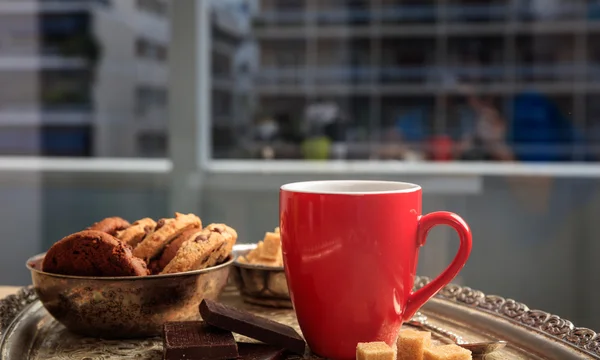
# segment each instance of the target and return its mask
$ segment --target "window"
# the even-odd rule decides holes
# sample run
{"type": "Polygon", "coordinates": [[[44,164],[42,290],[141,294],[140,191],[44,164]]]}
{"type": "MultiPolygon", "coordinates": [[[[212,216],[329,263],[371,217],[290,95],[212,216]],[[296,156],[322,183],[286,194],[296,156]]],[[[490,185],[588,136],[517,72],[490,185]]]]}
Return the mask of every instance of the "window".
{"type": "Polygon", "coordinates": [[[83,59],[88,61],[93,65],[101,58],[101,43],[92,29],[92,17],[90,12],[73,12],[65,14],[45,14],[40,17],[40,31],[41,53],[44,55],[83,59]]]}
{"type": "Polygon", "coordinates": [[[167,155],[167,141],[165,133],[147,132],[138,135],[137,140],[137,151],[139,156],[146,157],[163,157],[167,155]]]}
{"type": "Polygon", "coordinates": [[[87,157],[92,155],[92,130],[90,125],[79,126],[61,126],[51,125],[43,126],[40,131],[41,155],[48,156],[64,156],[87,157]]]}
{"type": "Polygon", "coordinates": [[[141,38],[136,40],[136,55],[140,58],[162,62],[165,62],[167,58],[167,50],[166,46],[157,43],[157,42],[146,39],[141,38]]]}
{"type": "Polygon", "coordinates": [[[287,0],[260,0],[260,12],[253,14],[254,25],[259,28],[266,26],[296,26],[303,23],[308,2],[307,1],[287,0]]]}
{"type": "Polygon", "coordinates": [[[39,37],[38,26],[38,17],[31,15],[6,15],[0,15],[0,53],[14,56],[30,54],[35,54],[38,50],[39,37]]]}
{"type": "MultiPolygon", "coordinates": [[[[264,0],[256,10],[245,36],[226,36],[227,28],[213,33],[213,42],[227,38],[233,57],[213,56],[213,127],[222,129],[226,113],[231,115],[238,151],[218,152],[221,156],[262,157],[257,149],[268,145],[282,150],[274,158],[296,158],[308,144],[329,144],[327,158],[357,159],[406,158],[428,160],[504,160],[511,157],[525,161],[571,161],[598,158],[580,149],[594,149],[591,137],[584,135],[590,127],[596,128],[593,79],[600,76],[596,64],[599,57],[596,35],[586,23],[593,24],[597,20],[596,1],[566,1],[452,0],[444,1],[382,0],[377,2],[358,0],[314,1],[264,0]],[[243,83],[240,72],[231,73],[228,58],[233,60],[233,69],[249,43],[256,46],[251,73],[250,100],[243,106],[237,103],[244,97],[234,95],[247,90],[235,85],[243,83]],[[502,141],[508,151],[501,154],[486,147],[494,139],[502,141]],[[313,109],[330,107],[335,116],[315,118],[313,109]],[[400,150],[390,157],[389,146],[380,144],[392,144],[400,150]],[[242,108],[251,115],[243,119],[235,111],[242,108]],[[216,81],[230,73],[229,82],[216,81]],[[334,149],[346,149],[334,154],[334,149]]],[[[221,11],[238,12],[234,7],[220,6],[221,11]]]]}
{"type": "Polygon", "coordinates": [[[72,12],[74,13],[62,14],[43,14],[40,18],[40,32],[46,36],[68,36],[80,32],[88,32],[90,27],[90,14],[86,12],[72,12]]]}
{"type": "Polygon", "coordinates": [[[70,109],[75,110],[90,109],[92,105],[92,86],[91,79],[92,75],[89,71],[83,70],[77,70],[71,71],[64,70],[60,71],[48,71],[40,73],[41,95],[40,100],[43,108],[50,109],[70,109]]]}
{"type": "Polygon", "coordinates": [[[136,89],[135,98],[136,108],[136,112],[138,116],[142,117],[148,114],[153,109],[162,111],[166,111],[167,103],[167,88],[157,88],[145,86],[141,86],[136,89]]]}
{"type": "Polygon", "coordinates": [[[167,12],[168,8],[167,3],[161,0],[137,0],[137,5],[138,9],[152,13],[159,16],[165,16],[167,12]]]}
{"type": "Polygon", "coordinates": [[[0,151],[6,155],[29,155],[52,156],[86,157],[92,155],[92,132],[91,125],[73,126],[45,125],[41,127],[25,126],[4,126],[0,132],[0,151]]]}

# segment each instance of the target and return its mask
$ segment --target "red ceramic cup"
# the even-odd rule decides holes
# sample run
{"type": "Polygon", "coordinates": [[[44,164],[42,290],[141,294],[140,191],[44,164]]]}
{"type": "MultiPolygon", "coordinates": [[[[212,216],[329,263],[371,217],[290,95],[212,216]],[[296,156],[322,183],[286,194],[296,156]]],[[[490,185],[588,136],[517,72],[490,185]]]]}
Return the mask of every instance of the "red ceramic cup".
{"type": "Polygon", "coordinates": [[[280,188],[280,227],[286,276],[291,297],[300,327],[307,342],[314,353],[330,359],[354,359],[357,342],[383,341],[390,345],[394,343],[402,323],[410,318],[421,306],[454,278],[465,264],[471,250],[471,233],[467,224],[458,215],[448,212],[435,212],[421,216],[422,191],[420,186],[408,183],[377,181],[316,181],[287,184],[280,188]],[[419,248],[424,244],[429,230],[437,225],[446,225],[456,229],[460,239],[460,248],[452,263],[436,278],[420,290],[413,291],[419,248]]]}

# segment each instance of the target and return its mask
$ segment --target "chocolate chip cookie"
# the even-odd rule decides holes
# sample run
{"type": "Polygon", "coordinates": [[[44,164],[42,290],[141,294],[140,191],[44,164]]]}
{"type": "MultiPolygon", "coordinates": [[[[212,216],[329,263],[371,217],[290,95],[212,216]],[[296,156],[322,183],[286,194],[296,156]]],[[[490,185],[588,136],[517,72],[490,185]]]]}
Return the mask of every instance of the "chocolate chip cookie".
{"type": "Polygon", "coordinates": [[[143,276],[149,274],[144,261],[133,256],[131,248],[113,236],[103,231],[91,230],[85,230],[66,237],[55,243],[49,250],[45,256],[42,266],[43,271],[58,274],[81,276],[143,276]]]}
{"type": "Polygon", "coordinates": [[[189,229],[196,228],[200,229],[202,225],[200,218],[193,214],[186,214],[176,213],[175,218],[159,220],[154,231],[146,236],[137,246],[132,253],[138,257],[148,261],[160,255],[164,248],[180,234],[189,229]]]}
{"type": "Polygon", "coordinates": [[[157,224],[153,219],[149,218],[143,218],[135,222],[129,227],[116,233],[116,237],[127,244],[135,248],[147,235],[155,230],[157,224]]]}
{"type": "Polygon", "coordinates": [[[86,230],[95,230],[104,232],[114,236],[117,232],[125,229],[129,227],[130,223],[126,220],[120,217],[109,217],[95,223],[87,228],[86,230]]]}
{"type": "Polygon", "coordinates": [[[196,233],[200,232],[198,228],[194,228],[185,231],[179,235],[170,243],[166,245],[161,255],[156,258],[150,262],[149,267],[152,274],[156,274],[160,273],[175,256],[178,251],[183,243],[193,237],[196,233]]]}
{"type": "Polygon", "coordinates": [[[226,244],[218,251],[213,254],[214,258],[215,258],[213,262],[210,266],[217,264],[223,261],[231,254],[233,247],[237,241],[238,235],[236,231],[232,228],[224,224],[210,224],[205,228],[213,232],[217,232],[222,235],[225,239],[226,244]]]}
{"type": "Polygon", "coordinates": [[[203,269],[215,265],[223,252],[228,246],[228,238],[222,233],[206,228],[192,234],[188,240],[184,241],[173,259],[166,265],[161,274],[182,272],[187,271],[203,269]]]}

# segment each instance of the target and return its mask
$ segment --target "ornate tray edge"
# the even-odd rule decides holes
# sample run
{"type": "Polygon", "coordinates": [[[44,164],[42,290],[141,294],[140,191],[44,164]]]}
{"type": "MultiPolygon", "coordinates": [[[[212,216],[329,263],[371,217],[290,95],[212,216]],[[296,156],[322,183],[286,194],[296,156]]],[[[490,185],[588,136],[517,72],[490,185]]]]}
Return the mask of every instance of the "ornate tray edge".
{"type": "Polygon", "coordinates": [[[37,300],[38,298],[32,286],[22,287],[16,294],[10,295],[0,300],[0,335],[4,336],[6,330],[17,316],[29,305],[37,300]]]}
{"type": "MultiPolygon", "coordinates": [[[[436,296],[441,298],[489,312],[510,320],[518,324],[526,326],[546,335],[557,339],[584,351],[600,359],[600,334],[588,328],[574,326],[572,322],[547,312],[539,310],[532,310],[524,304],[511,299],[495,295],[487,295],[480,291],[466,287],[453,284],[449,284],[440,291],[436,296]]],[[[417,276],[415,280],[415,289],[419,289],[430,282],[430,278],[417,276]]]]}
{"type": "MultiPolygon", "coordinates": [[[[530,310],[525,304],[495,295],[487,295],[480,291],[454,284],[450,284],[443,288],[436,296],[445,299],[493,313],[517,323],[534,329],[544,334],[565,342],[575,347],[583,350],[593,355],[600,357],[600,334],[588,328],[575,327],[572,322],[555,315],[539,310],[530,310]]],[[[20,313],[30,304],[38,299],[32,286],[28,286],[21,289],[15,294],[0,300],[0,335],[4,335],[5,331],[16,317],[20,313]]],[[[429,283],[430,278],[417,276],[415,280],[415,288],[418,289],[429,283]]]]}

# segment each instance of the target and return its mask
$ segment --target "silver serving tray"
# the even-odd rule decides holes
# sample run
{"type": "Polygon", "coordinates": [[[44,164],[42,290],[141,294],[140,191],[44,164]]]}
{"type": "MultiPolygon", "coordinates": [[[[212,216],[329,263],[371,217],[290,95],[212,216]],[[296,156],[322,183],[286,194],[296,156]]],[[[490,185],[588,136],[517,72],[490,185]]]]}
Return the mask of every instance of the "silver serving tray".
{"type": "MultiPolygon", "coordinates": [[[[485,360],[508,359],[600,359],[600,335],[589,329],[575,327],[572,323],[557,316],[539,310],[530,310],[524,304],[497,296],[485,294],[467,287],[449,285],[425,305],[422,310],[433,324],[451,330],[469,341],[482,341],[495,338],[509,341],[506,349],[488,356],[485,360]]],[[[159,338],[140,340],[107,340],[86,338],[71,334],[51,317],[40,303],[30,286],[0,301],[0,329],[2,336],[0,343],[0,360],[47,359],[132,359],[157,360],[162,359],[162,344],[159,338]]],[[[264,316],[285,319],[293,318],[292,310],[264,310],[264,316]]],[[[430,280],[418,277],[414,287],[420,288],[430,280]]],[[[223,295],[232,299],[240,297],[230,289],[223,295]]],[[[297,327],[297,323],[292,319],[290,325],[297,327]]]]}

